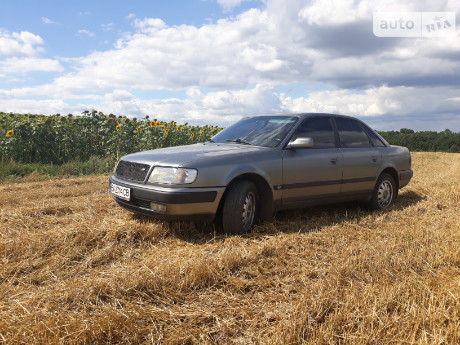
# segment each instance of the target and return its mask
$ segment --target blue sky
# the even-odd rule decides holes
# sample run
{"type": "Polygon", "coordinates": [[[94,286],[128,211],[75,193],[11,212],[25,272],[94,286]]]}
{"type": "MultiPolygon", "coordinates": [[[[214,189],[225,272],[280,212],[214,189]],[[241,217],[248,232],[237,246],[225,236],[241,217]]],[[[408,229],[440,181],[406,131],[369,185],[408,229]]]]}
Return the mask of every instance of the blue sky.
{"type": "Polygon", "coordinates": [[[357,116],[378,129],[386,130],[406,127],[418,130],[460,130],[460,35],[432,38],[385,38],[373,36],[372,27],[373,12],[422,11],[455,12],[460,19],[458,1],[412,0],[398,1],[356,0],[196,0],[146,1],[26,0],[8,1],[0,0],[0,111],[7,112],[53,114],[79,114],[85,109],[136,117],[152,116],[164,120],[225,126],[245,115],[280,112],[331,112],[357,116]]]}
{"type": "MultiPolygon", "coordinates": [[[[10,31],[29,31],[46,39],[47,56],[78,57],[96,50],[109,49],[124,32],[129,32],[133,30],[131,17],[144,18],[160,18],[169,25],[179,25],[183,24],[199,26],[206,22],[213,21],[225,16],[220,5],[214,1],[172,0],[168,1],[150,0],[118,1],[100,0],[96,1],[80,0],[20,0],[16,1],[2,1],[0,16],[1,27],[10,31]],[[88,33],[78,33],[82,30],[88,33]]],[[[243,4],[247,6],[250,2],[243,4]]]]}

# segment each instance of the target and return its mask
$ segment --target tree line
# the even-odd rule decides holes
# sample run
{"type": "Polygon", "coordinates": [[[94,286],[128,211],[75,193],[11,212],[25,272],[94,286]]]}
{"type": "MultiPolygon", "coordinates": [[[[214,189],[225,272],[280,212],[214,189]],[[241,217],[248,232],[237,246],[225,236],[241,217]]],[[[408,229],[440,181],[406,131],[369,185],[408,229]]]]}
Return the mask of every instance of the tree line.
{"type": "Polygon", "coordinates": [[[439,152],[443,152],[460,153],[460,131],[459,134],[448,129],[440,132],[430,131],[415,131],[411,129],[403,128],[398,131],[379,131],[378,133],[390,143],[390,144],[408,147],[410,151],[439,152]]]}

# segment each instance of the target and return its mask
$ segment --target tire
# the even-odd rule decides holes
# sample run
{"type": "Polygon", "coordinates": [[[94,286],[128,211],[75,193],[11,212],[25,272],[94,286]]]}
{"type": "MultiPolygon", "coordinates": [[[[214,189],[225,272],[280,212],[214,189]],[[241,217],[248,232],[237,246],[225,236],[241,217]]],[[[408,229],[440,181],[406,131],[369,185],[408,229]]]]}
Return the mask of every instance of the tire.
{"type": "Polygon", "coordinates": [[[397,193],[396,185],[393,176],[389,175],[391,174],[384,173],[379,176],[379,177],[374,188],[371,199],[368,203],[368,208],[375,210],[382,210],[388,208],[393,202],[396,199],[397,193]]]}
{"type": "Polygon", "coordinates": [[[222,225],[225,233],[234,234],[240,234],[249,232],[253,227],[258,206],[259,199],[256,186],[252,182],[241,180],[242,181],[237,181],[230,186],[225,198],[222,213],[222,225]]]}

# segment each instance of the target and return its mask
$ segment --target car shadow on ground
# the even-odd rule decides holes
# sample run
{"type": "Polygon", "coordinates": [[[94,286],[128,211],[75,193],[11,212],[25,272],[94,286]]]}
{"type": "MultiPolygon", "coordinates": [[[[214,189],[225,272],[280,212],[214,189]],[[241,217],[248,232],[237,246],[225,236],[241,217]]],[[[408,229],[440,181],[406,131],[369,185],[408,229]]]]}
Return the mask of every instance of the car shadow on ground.
{"type": "Polygon", "coordinates": [[[150,223],[162,226],[165,236],[171,236],[190,243],[199,244],[207,243],[217,241],[223,241],[227,238],[237,236],[248,238],[254,238],[282,233],[298,233],[319,232],[322,228],[336,224],[341,224],[345,222],[359,222],[361,219],[377,212],[381,212],[385,213],[403,210],[427,198],[413,191],[407,191],[399,195],[397,201],[387,209],[383,211],[374,211],[366,209],[361,203],[353,202],[316,206],[281,211],[276,213],[272,221],[256,225],[251,233],[245,234],[225,234],[220,227],[212,224],[197,223],[191,222],[169,222],[159,221],[146,216],[134,214],[131,216],[138,221],[144,223],[150,223]]]}
{"type": "Polygon", "coordinates": [[[352,222],[359,223],[361,219],[370,215],[377,213],[386,213],[400,211],[418,203],[426,198],[412,191],[408,191],[399,195],[395,203],[387,209],[382,211],[378,211],[370,210],[361,203],[357,202],[351,202],[310,207],[281,211],[276,214],[273,224],[277,230],[288,233],[293,232],[301,232],[301,233],[321,231],[322,228],[336,224],[341,224],[345,222],[352,222]]]}

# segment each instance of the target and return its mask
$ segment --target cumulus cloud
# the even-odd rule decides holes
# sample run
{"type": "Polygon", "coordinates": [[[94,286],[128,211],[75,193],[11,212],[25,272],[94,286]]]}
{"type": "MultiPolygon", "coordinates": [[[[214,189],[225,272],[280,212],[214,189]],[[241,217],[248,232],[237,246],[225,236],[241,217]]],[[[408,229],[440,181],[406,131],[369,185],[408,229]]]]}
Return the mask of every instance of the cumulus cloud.
{"type": "Polygon", "coordinates": [[[105,109],[102,111],[108,111],[112,109],[121,114],[130,114],[139,117],[149,115],[157,117],[161,119],[173,119],[177,121],[193,123],[202,123],[227,125],[245,116],[270,112],[274,113],[283,111],[280,96],[275,92],[273,87],[266,85],[256,85],[253,89],[230,91],[231,90],[202,93],[199,89],[193,88],[187,90],[187,98],[183,99],[172,98],[164,100],[160,99],[142,100],[130,93],[121,90],[117,90],[112,93],[106,94],[98,109],[105,109]]]}
{"type": "Polygon", "coordinates": [[[456,106],[451,97],[458,93],[460,89],[443,88],[440,90],[436,88],[425,88],[421,89],[403,86],[395,87],[382,86],[367,89],[363,92],[357,92],[353,90],[345,89],[330,91],[318,91],[310,93],[308,97],[291,98],[281,95],[283,106],[290,111],[297,112],[319,112],[349,114],[353,114],[364,117],[370,117],[382,115],[387,113],[400,115],[412,113],[416,114],[430,113],[441,106],[443,112],[450,111],[454,111],[456,106]],[[444,96],[439,100],[439,91],[443,92],[444,96]]]}
{"type": "Polygon", "coordinates": [[[310,24],[325,25],[338,25],[372,19],[372,12],[406,12],[429,11],[433,12],[438,11],[457,11],[459,5],[451,0],[440,1],[436,0],[407,0],[403,1],[395,0],[388,0],[384,1],[378,0],[315,0],[309,2],[302,7],[298,13],[300,19],[310,24]]]}
{"type": "Polygon", "coordinates": [[[167,121],[172,120],[194,124],[211,124],[226,126],[238,120],[243,116],[268,113],[309,112],[320,112],[346,114],[351,114],[359,117],[377,129],[386,130],[406,127],[413,128],[414,123],[418,123],[418,130],[441,130],[445,129],[460,130],[459,98],[460,90],[446,87],[438,88],[391,87],[385,86],[370,88],[360,92],[350,89],[312,91],[307,97],[291,97],[276,92],[273,86],[261,84],[248,89],[232,91],[217,91],[205,93],[196,88],[187,89],[186,99],[171,98],[167,99],[142,99],[124,90],[115,90],[102,96],[81,95],[78,99],[86,101],[71,105],[62,101],[63,95],[50,93],[52,88],[45,88],[43,94],[54,95],[53,99],[38,101],[21,101],[14,98],[27,96],[32,90],[22,89],[10,91],[0,90],[0,108],[9,111],[48,113],[70,113],[78,114],[84,109],[96,109],[108,113],[124,114],[141,118],[146,115],[167,121]]]}
{"type": "Polygon", "coordinates": [[[44,43],[43,39],[39,36],[34,34],[27,31],[15,32],[11,33],[5,30],[0,29],[0,55],[11,55],[32,56],[44,51],[42,47],[41,47],[44,43]]]}
{"type": "MultiPolygon", "coordinates": [[[[328,13],[336,4],[335,0],[320,0],[311,2],[306,6],[303,0],[291,0],[288,7],[282,0],[267,0],[266,9],[251,9],[237,16],[199,27],[189,25],[169,26],[160,18],[132,18],[135,32],[123,36],[115,45],[115,49],[94,53],[76,60],[75,72],[56,79],[56,86],[61,87],[68,85],[67,78],[72,78],[74,87],[106,92],[113,88],[156,89],[168,89],[175,90],[196,87],[226,90],[243,89],[252,84],[282,84],[312,82],[328,83],[345,88],[365,88],[382,85],[395,85],[426,86],[431,78],[435,78],[438,85],[458,85],[460,64],[458,60],[451,57],[458,55],[460,44],[458,37],[429,40],[381,39],[372,34],[371,11],[374,7],[381,8],[375,1],[340,1],[342,19],[336,19],[328,13]]],[[[409,1],[404,7],[397,8],[417,9],[416,3],[409,1]]],[[[92,35],[82,29],[81,34],[92,35]]]]}
{"type": "Polygon", "coordinates": [[[278,49],[270,43],[258,43],[258,34],[266,30],[266,16],[261,10],[253,9],[239,16],[237,20],[225,19],[213,24],[203,26],[199,28],[189,25],[169,27],[160,19],[134,19],[134,25],[138,30],[132,34],[125,36],[117,42],[115,49],[91,54],[78,60],[75,67],[76,72],[56,79],[56,87],[68,86],[67,79],[72,78],[73,87],[89,88],[95,91],[107,91],[112,88],[121,88],[128,87],[142,89],[182,89],[192,87],[203,87],[224,89],[245,88],[249,83],[261,81],[259,73],[265,73],[264,78],[272,78],[272,75],[283,74],[283,70],[287,72],[288,67],[278,56],[278,49]]]}
{"type": "Polygon", "coordinates": [[[133,23],[134,26],[140,30],[149,32],[150,31],[145,29],[163,29],[167,27],[166,23],[162,20],[158,18],[144,18],[143,20],[139,19],[136,18],[133,23]]]}
{"type": "Polygon", "coordinates": [[[20,58],[14,57],[3,60],[0,60],[0,77],[13,74],[23,74],[31,72],[35,72],[39,71],[44,72],[58,72],[63,70],[63,68],[59,62],[59,61],[53,59],[31,58],[20,58]]]}
{"type": "Polygon", "coordinates": [[[64,109],[68,109],[69,105],[64,102],[63,100],[59,99],[35,100],[7,99],[2,99],[0,96],[0,106],[3,111],[10,112],[16,112],[19,108],[21,113],[42,114],[51,114],[62,113],[64,109]]]}

